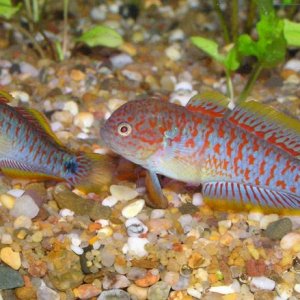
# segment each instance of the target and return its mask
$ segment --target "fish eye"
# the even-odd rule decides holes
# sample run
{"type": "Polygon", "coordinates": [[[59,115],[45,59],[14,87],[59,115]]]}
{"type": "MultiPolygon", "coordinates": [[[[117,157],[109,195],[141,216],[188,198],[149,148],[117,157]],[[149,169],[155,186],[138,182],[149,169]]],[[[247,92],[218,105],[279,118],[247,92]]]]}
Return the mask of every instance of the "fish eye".
{"type": "Polygon", "coordinates": [[[125,123],[120,123],[118,126],[117,131],[118,129],[118,134],[122,136],[126,136],[130,135],[132,130],[132,126],[130,124],[123,122],[125,123]]]}

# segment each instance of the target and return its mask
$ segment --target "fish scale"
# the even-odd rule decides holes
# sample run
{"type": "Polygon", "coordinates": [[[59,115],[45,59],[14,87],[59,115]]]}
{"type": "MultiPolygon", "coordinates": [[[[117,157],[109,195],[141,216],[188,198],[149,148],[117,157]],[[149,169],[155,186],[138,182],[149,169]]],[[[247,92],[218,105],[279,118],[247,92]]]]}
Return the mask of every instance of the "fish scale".
{"type": "Polygon", "coordinates": [[[299,123],[261,104],[251,102],[232,111],[227,108],[227,103],[221,95],[213,92],[192,98],[186,107],[181,106],[157,99],[150,99],[131,101],[125,104],[115,111],[107,121],[101,131],[102,138],[109,147],[115,152],[155,173],[186,182],[203,185],[203,195],[213,201],[224,200],[231,202],[237,202],[242,205],[251,204],[265,207],[282,208],[300,208],[300,140],[299,123]],[[126,126],[130,129],[128,135],[120,133],[119,126],[126,126]]]}
{"type": "Polygon", "coordinates": [[[73,186],[87,192],[100,192],[106,190],[112,179],[113,170],[115,166],[113,159],[107,156],[99,155],[92,153],[75,152],[68,149],[62,145],[52,131],[44,115],[34,109],[30,109],[19,107],[13,107],[8,104],[12,97],[4,91],[0,91],[0,167],[3,174],[13,177],[32,178],[40,180],[52,179],[60,181],[65,180],[73,186]]]}

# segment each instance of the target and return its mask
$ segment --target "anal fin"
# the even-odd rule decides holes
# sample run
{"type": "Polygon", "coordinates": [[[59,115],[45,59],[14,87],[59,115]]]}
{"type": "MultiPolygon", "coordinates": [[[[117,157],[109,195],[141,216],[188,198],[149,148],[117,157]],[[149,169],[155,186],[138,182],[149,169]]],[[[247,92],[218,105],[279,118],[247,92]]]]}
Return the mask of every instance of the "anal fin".
{"type": "Polygon", "coordinates": [[[217,207],[224,208],[224,207],[242,210],[252,209],[250,208],[258,207],[268,212],[286,212],[300,214],[300,196],[290,193],[282,191],[275,191],[270,189],[247,184],[243,184],[234,182],[228,182],[224,181],[222,182],[210,182],[204,183],[202,192],[205,200],[206,200],[208,205],[211,204],[217,207]]]}

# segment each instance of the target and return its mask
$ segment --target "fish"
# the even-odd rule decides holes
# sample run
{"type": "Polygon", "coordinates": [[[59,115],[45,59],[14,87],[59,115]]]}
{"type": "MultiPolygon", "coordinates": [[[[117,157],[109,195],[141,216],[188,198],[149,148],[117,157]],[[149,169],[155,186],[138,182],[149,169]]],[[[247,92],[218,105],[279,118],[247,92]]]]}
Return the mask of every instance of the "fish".
{"type": "Polygon", "coordinates": [[[9,177],[42,180],[66,181],[72,186],[86,193],[92,192],[99,193],[106,190],[110,184],[113,176],[113,171],[115,167],[113,158],[103,155],[93,153],[75,152],[69,149],[62,144],[53,132],[45,116],[39,111],[22,107],[15,107],[11,106],[12,96],[4,91],[0,91],[0,168],[2,173],[9,177]]]}
{"type": "Polygon", "coordinates": [[[213,207],[236,208],[244,210],[258,208],[266,211],[287,212],[300,212],[300,124],[297,120],[287,116],[257,101],[247,101],[236,106],[233,110],[229,108],[229,100],[225,95],[213,90],[204,92],[193,96],[185,107],[155,97],[151,97],[127,102],[115,111],[106,121],[100,132],[102,138],[105,144],[118,154],[148,170],[156,182],[152,185],[158,190],[158,184],[155,178],[158,174],[177,180],[196,185],[201,185],[204,200],[213,207]]]}

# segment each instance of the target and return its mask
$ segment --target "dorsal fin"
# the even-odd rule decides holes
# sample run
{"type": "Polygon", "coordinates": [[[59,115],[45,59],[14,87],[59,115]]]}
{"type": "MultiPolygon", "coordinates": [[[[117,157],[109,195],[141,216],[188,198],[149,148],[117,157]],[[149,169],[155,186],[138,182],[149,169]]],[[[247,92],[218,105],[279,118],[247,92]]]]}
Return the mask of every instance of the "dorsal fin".
{"type": "Polygon", "coordinates": [[[4,103],[7,104],[13,100],[13,97],[7,92],[3,90],[0,90],[0,103],[4,103]]]}
{"type": "Polygon", "coordinates": [[[34,109],[30,109],[21,107],[15,107],[15,108],[26,120],[27,121],[34,125],[35,128],[41,135],[46,137],[56,144],[62,148],[66,148],[56,136],[54,132],[53,132],[45,115],[38,111],[34,109]]]}
{"type": "Polygon", "coordinates": [[[230,110],[228,107],[229,102],[230,102],[228,98],[224,95],[216,91],[210,90],[212,91],[207,91],[200,94],[198,94],[192,97],[189,101],[186,107],[189,110],[193,112],[198,112],[202,114],[208,115],[211,117],[219,118],[223,118],[230,110]]]}
{"type": "Polygon", "coordinates": [[[263,139],[287,152],[300,160],[300,122],[270,107],[255,101],[249,101],[237,106],[228,116],[228,120],[232,123],[263,139]]]}

